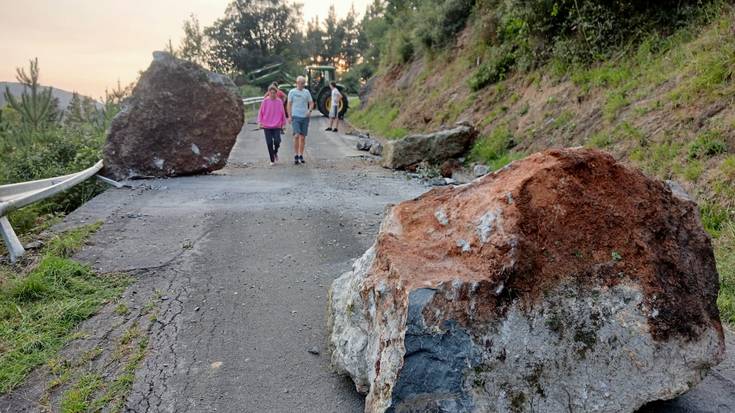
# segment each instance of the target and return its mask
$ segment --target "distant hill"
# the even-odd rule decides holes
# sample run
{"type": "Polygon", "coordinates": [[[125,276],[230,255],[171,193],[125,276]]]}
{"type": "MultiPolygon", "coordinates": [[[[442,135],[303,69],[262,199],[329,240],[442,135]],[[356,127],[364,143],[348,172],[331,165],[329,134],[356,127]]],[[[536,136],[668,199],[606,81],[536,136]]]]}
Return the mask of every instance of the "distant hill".
{"type": "MultiPolygon", "coordinates": [[[[11,93],[16,96],[20,96],[23,90],[23,86],[19,83],[15,82],[4,82],[0,81],[0,108],[6,104],[4,94],[6,86],[10,89],[11,93]]],[[[59,102],[59,109],[66,109],[72,97],[73,93],[65,90],[60,89],[53,87],[53,93],[54,97],[58,98],[59,102]]]]}

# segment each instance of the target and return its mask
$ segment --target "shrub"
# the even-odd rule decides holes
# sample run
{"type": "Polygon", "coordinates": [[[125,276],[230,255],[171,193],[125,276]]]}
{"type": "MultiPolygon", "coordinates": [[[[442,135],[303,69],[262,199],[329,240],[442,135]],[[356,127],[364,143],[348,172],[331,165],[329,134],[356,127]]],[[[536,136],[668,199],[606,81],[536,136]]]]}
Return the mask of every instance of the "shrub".
{"type": "Polygon", "coordinates": [[[501,168],[514,160],[518,159],[524,155],[520,153],[512,153],[508,151],[515,145],[513,135],[507,126],[506,126],[494,129],[489,135],[477,141],[471,151],[471,158],[477,161],[487,164],[491,169],[495,170],[501,168]]]}
{"type": "Polygon", "coordinates": [[[708,131],[699,135],[689,146],[688,153],[689,159],[700,159],[717,155],[727,151],[727,145],[722,138],[720,133],[716,131],[708,131]]]}
{"type": "Polygon", "coordinates": [[[416,19],[417,23],[414,36],[418,43],[426,49],[430,51],[435,48],[441,48],[454,41],[456,34],[464,28],[473,8],[474,0],[432,0],[423,2],[417,13],[416,19]]]}
{"type": "Polygon", "coordinates": [[[703,202],[700,206],[700,213],[703,225],[706,231],[713,237],[718,237],[721,231],[729,221],[729,216],[728,212],[724,207],[712,202],[703,202]]]}
{"type": "Polygon", "coordinates": [[[492,56],[488,62],[483,63],[471,77],[468,81],[471,90],[477,91],[487,86],[498,82],[504,79],[515,63],[515,58],[509,51],[495,48],[492,56]]]}

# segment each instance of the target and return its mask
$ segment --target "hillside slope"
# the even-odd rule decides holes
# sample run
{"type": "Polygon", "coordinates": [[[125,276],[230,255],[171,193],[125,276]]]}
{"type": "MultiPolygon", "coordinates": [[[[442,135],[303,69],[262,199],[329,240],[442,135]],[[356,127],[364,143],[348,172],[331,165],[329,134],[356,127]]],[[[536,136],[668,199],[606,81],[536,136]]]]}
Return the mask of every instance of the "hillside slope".
{"type": "MultiPolygon", "coordinates": [[[[0,82],[0,107],[2,107],[6,104],[4,94],[6,87],[9,88],[11,94],[15,96],[20,96],[23,92],[23,85],[19,83],[15,82],[0,82]]],[[[71,100],[74,93],[62,89],[54,88],[53,89],[52,95],[59,100],[59,108],[66,108],[71,100]]]]}
{"type": "Polygon", "coordinates": [[[719,303],[725,320],[735,321],[735,173],[735,78],[735,13],[729,5],[703,26],[687,26],[666,37],[652,36],[635,47],[624,50],[605,62],[576,68],[560,68],[550,63],[532,71],[510,74],[507,79],[473,92],[468,81],[481,63],[474,43],[475,29],[471,24],[461,33],[451,49],[404,64],[385,68],[372,82],[367,107],[352,113],[349,119],[353,124],[389,138],[399,138],[409,132],[432,130],[459,120],[469,120],[482,131],[469,159],[498,168],[512,160],[549,147],[587,146],[600,148],[658,178],[678,180],[699,203],[704,226],[713,237],[722,282],[719,303]]]}

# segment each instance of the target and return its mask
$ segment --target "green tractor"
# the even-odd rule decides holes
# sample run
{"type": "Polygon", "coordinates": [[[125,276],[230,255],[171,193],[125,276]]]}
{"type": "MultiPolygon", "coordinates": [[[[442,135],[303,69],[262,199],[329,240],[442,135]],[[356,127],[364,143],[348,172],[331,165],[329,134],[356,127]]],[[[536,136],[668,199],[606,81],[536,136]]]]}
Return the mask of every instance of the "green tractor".
{"type": "MultiPolygon", "coordinates": [[[[306,87],[309,91],[316,105],[316,107],[324,116],[328,116],[331,105],[331,90],[329,85],[331,81],[336,81],[336,69],[332,66],[309,66],[305,67],[306,87]]],[[[248,83],[266,87],[273,81],[278,81],[280,89],[287,93],[290,89],[295,87],[295,78],[281,69],[282,65],[277,63],[261,68],[246,75],[248,83]]],[[[338,113],[341,119],[348,110],[348,100],[344,87],[338,83],[337,87],[343,97],[340,103],[338,113]]]]}
{"type": "MultiPolygon", "coordinates": [[[[331,107],[331,89],[329,85],[332,81],[336,81],[335,70],[334,66],[307,66],[305,71],[307,80],[306,87],[309,90],[318,110],[325,116],[329,116],[329,112],[331,107]]],[[[343,97],[340,102],[338,110],[339,117],[342,118],[348,110],[348,101],[344,86],[338,84],[337,87],[343,97]]]]}

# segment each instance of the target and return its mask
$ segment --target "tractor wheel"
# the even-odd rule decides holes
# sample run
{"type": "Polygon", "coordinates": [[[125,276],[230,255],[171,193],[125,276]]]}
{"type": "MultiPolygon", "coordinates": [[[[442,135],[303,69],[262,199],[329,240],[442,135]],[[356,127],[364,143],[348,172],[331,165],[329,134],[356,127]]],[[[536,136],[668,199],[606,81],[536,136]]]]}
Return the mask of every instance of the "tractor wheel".
{"type": "Polygon", "coordinates": [[[343,119],[345,114],[347,111],[349,107],[349,101],[348,97],[344,88],[338,87],[338,89],[342,95],[342,100],[339,109],[339,119],[343,119]]]}
{"type": "Polygon", "coordinates": [[[318,92],[316,103],[317,108],[325,117],[329,117],[329,112],[331,101],[331,88],[327,87],[318,92]]]}

